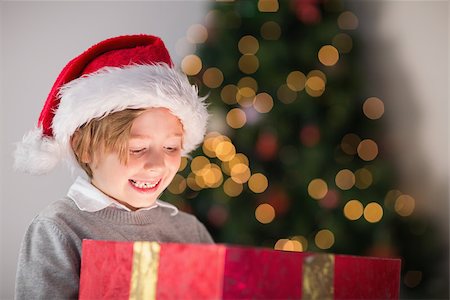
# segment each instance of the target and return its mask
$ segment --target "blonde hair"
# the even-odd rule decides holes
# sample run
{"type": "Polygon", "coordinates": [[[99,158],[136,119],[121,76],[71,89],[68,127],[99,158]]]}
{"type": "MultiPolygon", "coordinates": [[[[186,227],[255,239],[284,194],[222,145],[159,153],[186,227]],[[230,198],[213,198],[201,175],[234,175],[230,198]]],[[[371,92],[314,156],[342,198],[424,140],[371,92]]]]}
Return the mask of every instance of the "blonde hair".
{"type": "Polygon", "coordinates": [[[89,165],[94,162],[95,156],[101,153],[117,153],[120,161],[126,165],[128,158],[128,141],[133,121],[146,110],[142,109],[127,109],[119,112],[112,113],[102,118],[94,119],[83,125],[72,135],[72,148],[78,163],[85,172],[92,178],[92,171],[89,165]]]}

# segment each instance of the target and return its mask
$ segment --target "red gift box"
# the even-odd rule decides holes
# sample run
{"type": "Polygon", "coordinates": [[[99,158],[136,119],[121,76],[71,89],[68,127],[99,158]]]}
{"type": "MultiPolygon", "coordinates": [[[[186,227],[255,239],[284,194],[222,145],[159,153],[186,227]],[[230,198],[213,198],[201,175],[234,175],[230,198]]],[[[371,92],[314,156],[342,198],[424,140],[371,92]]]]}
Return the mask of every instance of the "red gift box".
{"type": "Polygon", "coordinates": [[[375,258],[317,253],[280,251],[268,249],[222,245],[160,243],[152,242],[123,242],[84,240],[82,247],[82,258],[79,299],[266,299],[399,299],[400,259],[375,258]]]}

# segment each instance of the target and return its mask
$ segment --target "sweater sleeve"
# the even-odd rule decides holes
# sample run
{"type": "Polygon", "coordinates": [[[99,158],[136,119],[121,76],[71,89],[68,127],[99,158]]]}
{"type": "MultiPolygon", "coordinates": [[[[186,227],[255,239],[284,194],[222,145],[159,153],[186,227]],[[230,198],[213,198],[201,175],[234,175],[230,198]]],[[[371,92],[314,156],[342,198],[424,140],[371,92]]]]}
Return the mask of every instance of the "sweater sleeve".
{"type": "Polygon", "coordinates": [[[69,242],[61,230],[54,221],[50,220],[35,219],[29,227],[22,243],[21,249],[19,253],[18,266],[16,278],[15,299],[76,299],[78,295],[80,260],[80,256],[74,244],[69,242]]]}
{"type": "Polygon", "coordinates": [[[201,243],[214,243],[214,241],[204,225],[204,224],[197,220],[197,228],[201,243]]]}

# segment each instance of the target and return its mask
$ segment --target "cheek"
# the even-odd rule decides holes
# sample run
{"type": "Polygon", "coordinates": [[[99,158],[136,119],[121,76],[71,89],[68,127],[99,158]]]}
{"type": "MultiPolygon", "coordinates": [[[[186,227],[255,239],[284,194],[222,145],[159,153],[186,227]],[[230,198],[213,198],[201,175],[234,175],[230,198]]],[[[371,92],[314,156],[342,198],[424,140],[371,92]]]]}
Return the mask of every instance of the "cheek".
{"type": "Polygon", "coordinates": [[[179,155],[180,156],[169,157],[167,161],[167,164],[171,170],[175,170],[175,172],[178,171],[179,168],[181,163],[181,156],[179,155]]]}

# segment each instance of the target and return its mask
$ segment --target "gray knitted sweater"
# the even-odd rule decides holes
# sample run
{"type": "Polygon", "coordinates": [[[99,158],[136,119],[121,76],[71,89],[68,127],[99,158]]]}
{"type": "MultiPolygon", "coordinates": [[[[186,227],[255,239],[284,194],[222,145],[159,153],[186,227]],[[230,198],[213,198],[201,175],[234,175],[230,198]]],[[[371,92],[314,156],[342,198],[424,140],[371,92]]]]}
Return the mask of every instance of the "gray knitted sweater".
{"type": "Polygon", "coordinates": [[[127,241],[149,241],[191,243],[212,243],[213,241],[206,229],[194,216],[181,212],[175,215],[171,215],[172,210],[161,206],[148,210],[130,212],[112,207],[108,207],[96,212],[80,211],[72,199],[66,198],[52,204],[48,207],[33,220],[27,231],[19,254],[18,269],[16,279],[16,299],[76,299],[78,295],[81,254],[81,243],[83,239],[127,241]]]}

